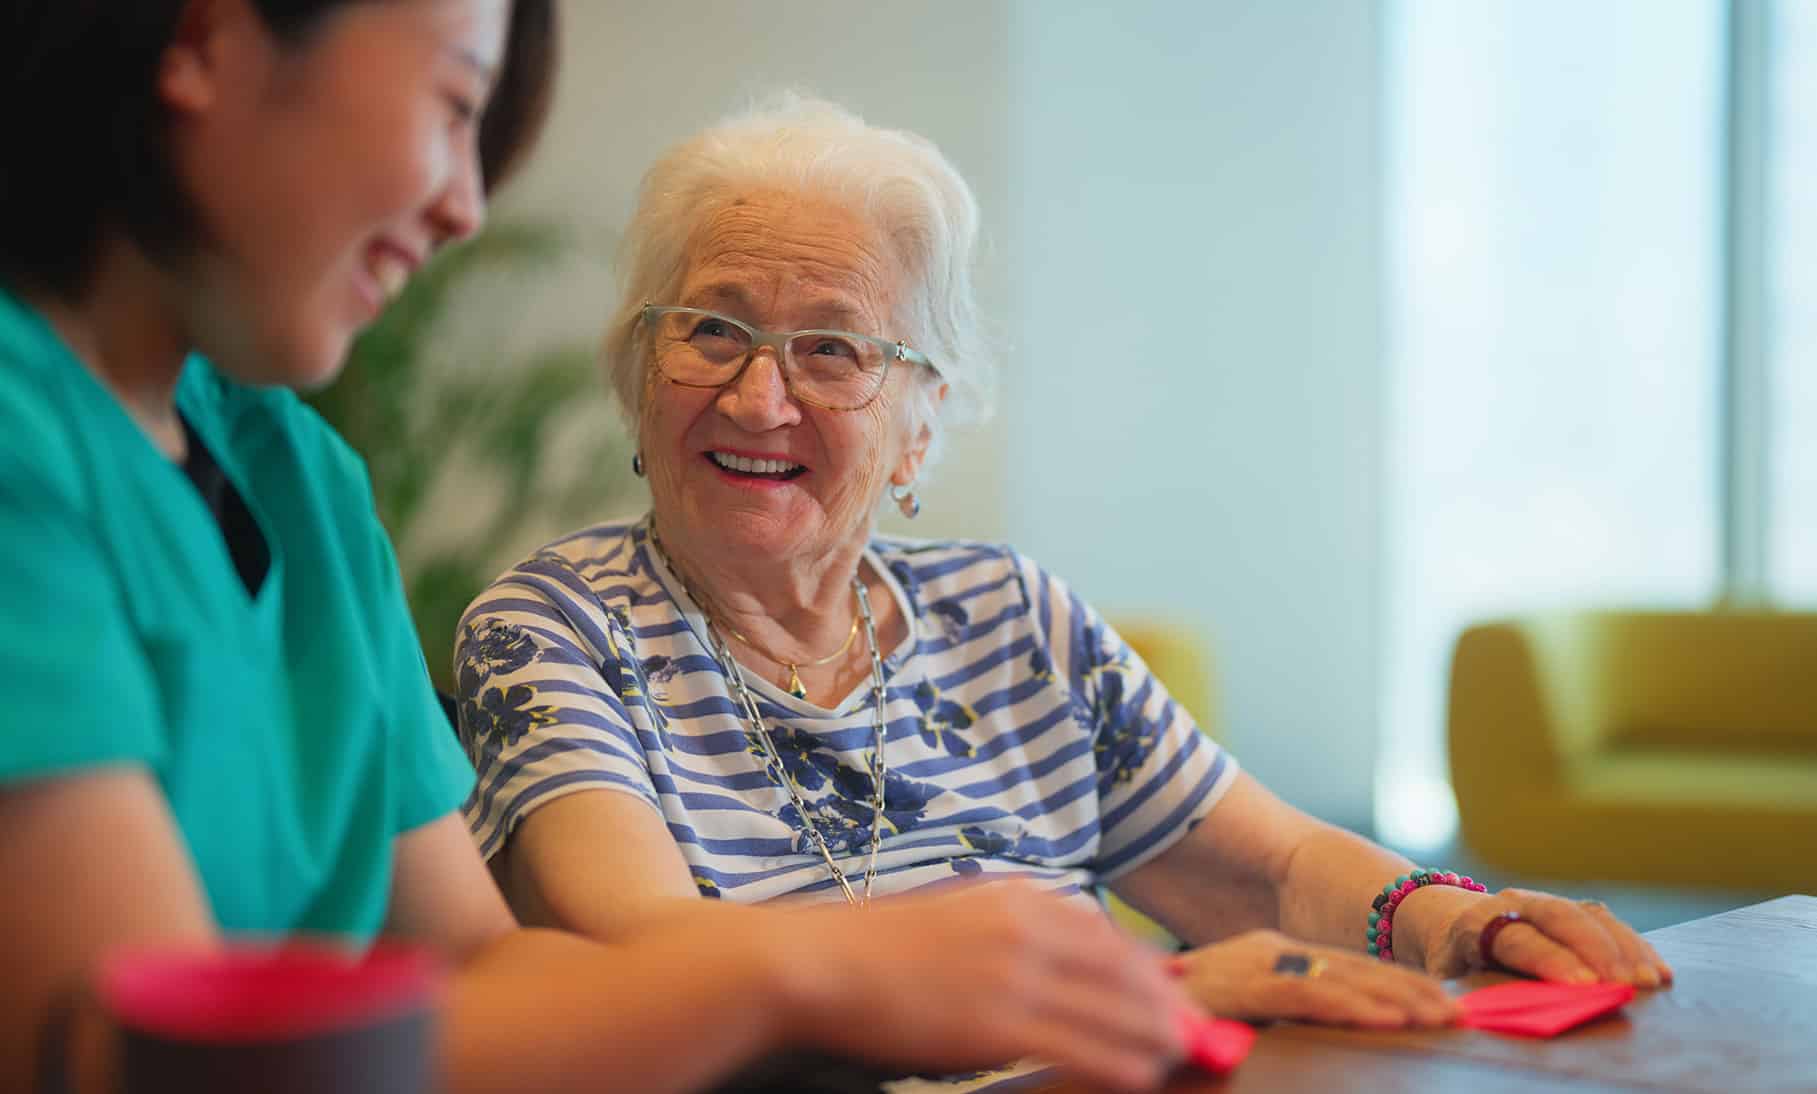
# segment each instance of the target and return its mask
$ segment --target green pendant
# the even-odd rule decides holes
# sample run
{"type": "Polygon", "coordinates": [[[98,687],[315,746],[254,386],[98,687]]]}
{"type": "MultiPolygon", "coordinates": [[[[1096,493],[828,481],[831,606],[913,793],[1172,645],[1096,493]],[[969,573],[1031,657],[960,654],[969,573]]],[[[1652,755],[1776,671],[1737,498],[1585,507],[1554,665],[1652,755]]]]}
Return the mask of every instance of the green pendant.
{"type": "Polygon", "coordinates": [[[798,699],[807,700],[807,693],[794,664],[789,664],[790,674],[788,688],[789,693],[798,699]]]}

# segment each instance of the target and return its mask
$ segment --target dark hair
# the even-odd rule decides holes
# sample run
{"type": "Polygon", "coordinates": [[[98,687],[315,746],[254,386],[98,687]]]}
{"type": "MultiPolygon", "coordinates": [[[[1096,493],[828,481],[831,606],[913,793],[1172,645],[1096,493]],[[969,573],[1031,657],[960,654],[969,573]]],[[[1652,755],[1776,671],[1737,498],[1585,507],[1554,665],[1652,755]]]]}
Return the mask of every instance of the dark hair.
{"type": "MultiPolygon", "coordinates": [[[[28,283],[64,297],[83,292],[103,233],[119,229],[155,256],[179,255],[193,238],[194,216],[168,161],[165,113],[155,85],[158,67],[186,6],[186,0],[8,0],[0,11],[0,279],[28,283]]],[[[479,135],[480,160],[488,191],[503,180],[533,145],[548,109],[556,60],[557,20],[554,0],[514,0],[506,54],[479,135]]],[[[299,44],[336,8],[362,0],[250,0],[280,42],[299,44]]]]}

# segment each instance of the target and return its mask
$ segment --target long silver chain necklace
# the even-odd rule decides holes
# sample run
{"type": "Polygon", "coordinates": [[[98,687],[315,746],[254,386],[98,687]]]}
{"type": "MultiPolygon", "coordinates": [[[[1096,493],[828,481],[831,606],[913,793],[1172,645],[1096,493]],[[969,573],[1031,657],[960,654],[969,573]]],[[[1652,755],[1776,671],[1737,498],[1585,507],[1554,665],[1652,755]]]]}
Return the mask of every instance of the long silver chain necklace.
{"type": "MultiPolygon", "coordinates": [[[[771,777],[786,790],[821,858],[850,906],[863,908],[870,903],[881,839],[887,770],[884,715],[885,693],[883,670],[868,593],[861,579],[855,575],[852,581],[870,657],[873,718],[873,741],[868,763],[873,786],[872,806],[873,812],[866,867],[860,896],[834,858],[828,843],[809,810],[798,783],[783,762],[754,697],[717,624],[705,609],[706,602],[682,579],[682,587],[701,608],[714,653],[733,688],[753,735],[759,741],[771,777]]],[[[649,539],[679,579],[681,571],[668,559],[652,520],[649,526],[649,539]]]]}

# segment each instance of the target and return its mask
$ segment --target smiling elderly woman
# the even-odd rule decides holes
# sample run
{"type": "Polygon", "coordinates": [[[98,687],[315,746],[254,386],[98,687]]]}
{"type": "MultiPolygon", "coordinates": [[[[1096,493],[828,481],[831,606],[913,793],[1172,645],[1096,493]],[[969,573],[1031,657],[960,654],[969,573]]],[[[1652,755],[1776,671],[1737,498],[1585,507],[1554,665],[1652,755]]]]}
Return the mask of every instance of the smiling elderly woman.
{"type": "Polygon", "coordinates": [[[979,416],[992,385],[970,293],[977,210],[966,184],[932,145],[912,135],[873,128],[830,104],[791,99],[715,127],[669,151],[649,172],[628,235],[627,289],[606,341],[613,384],[634,418],[654,507],[643,521],[594,527],[557,541],[502,577],[469,608],[456,652],[464,735],[481,776],[468,810],[473,833],[523,916],[618,940],[684,914],[735,915],[734,903],[821,898],[854,903],[961,877],[1021,877],[1068,895],[1108,886],[1197,946],[1179,964],[1190,990],[1216,1012],[1373,1025],[1444,1023],[1452,1007],[1425,972],[1453,975],[1487,960],[1554,979],[1606,978],[1657,986],[1669,973],[1644,941],[1598,906],[1522,891],[1485,894],[1454,874],[1430,871],[1282,804],[1203,734],[1112,629],[1057,578],[1012,549],[982,543],[903,541],[874,534],[874,514],[890,498],[912,517],[918,480],[948,423],[979,416]]]}

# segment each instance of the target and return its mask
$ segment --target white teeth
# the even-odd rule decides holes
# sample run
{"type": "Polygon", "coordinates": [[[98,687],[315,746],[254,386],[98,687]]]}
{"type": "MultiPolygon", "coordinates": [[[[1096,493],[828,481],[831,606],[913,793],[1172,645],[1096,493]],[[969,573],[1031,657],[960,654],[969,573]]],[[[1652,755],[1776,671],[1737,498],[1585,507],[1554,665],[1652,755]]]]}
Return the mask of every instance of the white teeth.
{"type": "Polygon", "coordinates": [[[775,474],[799,469],[802,465],[780,460],[764,459],[754,459],[723,452],[715,451],[710,453],[711,458],[721,467],[746,473],[775,474]]]}
{"type": "Polygon", "coordinates": [[[373,257],[369,263],[369,270],[387,300],[393,299],[399,294],[409,278],[409,270],[401,258],[386,252],[382,252],[373,257]]]}

